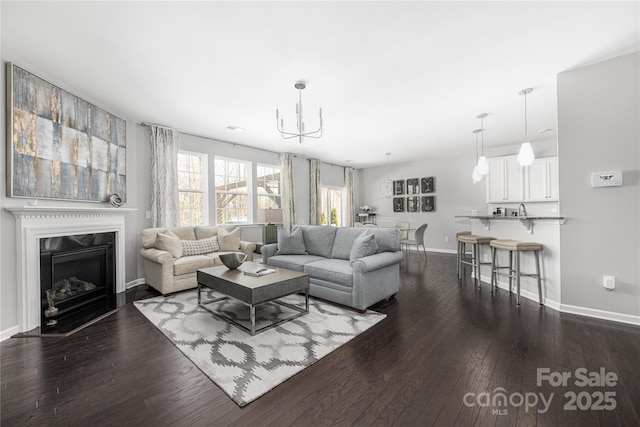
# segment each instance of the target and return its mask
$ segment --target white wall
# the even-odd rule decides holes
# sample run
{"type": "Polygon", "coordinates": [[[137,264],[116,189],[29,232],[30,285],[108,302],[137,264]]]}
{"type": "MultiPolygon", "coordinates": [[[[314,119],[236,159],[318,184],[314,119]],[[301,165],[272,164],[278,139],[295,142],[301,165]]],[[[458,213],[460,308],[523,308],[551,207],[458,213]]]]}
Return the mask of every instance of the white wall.
{"type": "Polygon", "coordinates": [[[380,181],[387,178],[387,166],[363,169],[356,172],[357,192],[354,203],[355,208],[366,204],[370,206],[377,215],[378,225],[391,226],[400,221],[408,221],[414,229],[425,222],[429,224],[425,237],[425,244],[428,249],[455,253],[456,249],[455,233],[462,230],[469,230],[468,221],[456,220],[455,215],[469,215],[473,209],[486,212],[485,189],[484,181],[474,185],[471,179],[471,175],[475,161],[475,145],[470,142],[470,151],[438,157],[432,157],[389,166],[389,175],[391,179],[423,178],[431,176],[435,177],[435,212],[423,213],[393,213],[392,199],[383,199],[379,197],[380,181]]]}
{"type": "Polygon", "coordinates": [[[629,315],[639,320],[640,312],[640,194],[639,188],[640,152],[639,97],[640,53],[633,53],[589,66],[559,74],[557,82],[558,86],[560,210],[569,220],[561,227],[562,287],[562,305],[629,315]],[[622,169],[624,181],[623,187],[605,188],[591,188],[590,183],[591,172],[622,169]],[[618,288],[613,292],[608,292],[601,287],[603,274],[616,275],[618,288]]]}

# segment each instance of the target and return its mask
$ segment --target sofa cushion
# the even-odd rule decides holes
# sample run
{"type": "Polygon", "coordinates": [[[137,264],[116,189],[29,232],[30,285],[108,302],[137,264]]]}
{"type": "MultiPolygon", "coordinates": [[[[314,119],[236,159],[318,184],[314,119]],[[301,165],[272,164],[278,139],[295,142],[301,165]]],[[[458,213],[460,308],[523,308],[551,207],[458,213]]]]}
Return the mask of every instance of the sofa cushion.
{"type": "Polygon", "coordinates": [[[178,258],[182,257],[182,248],[181,239],[172,232],[172,231],[168,230],[163,233],[157,233],[156,238],[155,247],[159,249],[164,250],[170,253],[174,258],[178,258]]]}
{"type": "Polygon", "coordinates": [[[140,235],[141,239],[141,243],[144,248],[156,248],[156,237],[158,232],[164,233],[166,230],[166,228],[149,228],[147,229],[143,229],[140,235]]]}
{"type": "Polygon", "coordinates": [[[274,266],[302,272],[305,264],[316,261],[325,260],[326,258],[314,255],[276,255],[268,258],[267,264],[274,266]]]}
{"type": "Polygon", "coordinates": [[[351,264],[348,260],[336,259],[325,259],[305,264],[303,271],[309,274],[314,278],[346,286],[352,286],[353,282],[352,268],[351,264]]]}
{"type": "Polygon", "coordinates": [[[213,258],[202,255],[197,255],[193,256],[183,257],[174,261],[174,276],[177,276],[196,272],[198,269],[202,268],[211,267],[215,265],[213,258]]]}
{"type": "Polygon", "coordinates": [[[339,227],[341,228],[337,228],[331,256],[331,258],[345,259],[346,260],[350,259],[350,255],[355,239],[363,234],[363,228],[339,227]]]}
{"type": "Polygon", "coordinates": [[[372,234],[367,231],[355,239],[351,250],[349,259],[351,264],[357,259],[358,259],[375,254],[378,248],[374,234],[372,234]]]}
{"type": "Polygon", "coordinates": [[[205,254],[214,252],[218,252],[220,249],[217,236],[214,237],[196,240],[181,240],[183,252],[182,253],[183,256],[188,256],[205,254]]]}
{"type": "Polygon", "coordinates": [[[176,236],[182,240],[196,240],[196,237],[193,226],[182,226],[178,227],[172,227],[167,229],[172,232],[176,235],[176,236]]]}
{"type": "Polygon", "coordinates": [[[399,229],[394,227],[371,227],[367,230],[375,235],[376,241],[378,248],[377,253],[388,251],[395,252],[400,250],[400,245],[401,233],[399,229]]]}
{"type": "Polygon", "coordinates": [[[277,229],[277,245],[278,249],[275,255],[306,255],[304,240],[302,230],[299,228],[294,228],[290,234],[283,229],[277,229]]]}
{"type": "Polygon", "coordinates": [[[195,226],[194,230],[195,232],[196,239],[201,239],[210,238],[218,235],[219,226],[195,226]]]}
{"type": "Polygon", "coordinates": [[[224,251],[235,251],[240,249],[240,242],[241,228],[235,228],[230,231],[225,228],[218,228],[218,238],[220,249],[224,251]]]}
{"type": "Polygon", "coordinates": [[[311,255],[315,255],[322,256],[329,259],[331,256],[333,245],[336,234],[336,227],[328,226],[318,226],[305,225],[301,226],[304,238],[306,251],[311,255]]]}

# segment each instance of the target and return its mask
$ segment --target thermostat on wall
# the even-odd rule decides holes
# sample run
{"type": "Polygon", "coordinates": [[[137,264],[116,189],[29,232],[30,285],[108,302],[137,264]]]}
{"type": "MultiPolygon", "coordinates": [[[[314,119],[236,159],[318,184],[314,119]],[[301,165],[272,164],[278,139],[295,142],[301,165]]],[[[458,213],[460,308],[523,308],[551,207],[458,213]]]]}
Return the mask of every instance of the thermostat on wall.
{"type": "Polygon", "coordinates": [[[622,186],[623,179],[622,175],[622,171],[611,171],[607,172],[596,172],[592,173],[591,180],[592,187],[601,187],[622,186]]]}

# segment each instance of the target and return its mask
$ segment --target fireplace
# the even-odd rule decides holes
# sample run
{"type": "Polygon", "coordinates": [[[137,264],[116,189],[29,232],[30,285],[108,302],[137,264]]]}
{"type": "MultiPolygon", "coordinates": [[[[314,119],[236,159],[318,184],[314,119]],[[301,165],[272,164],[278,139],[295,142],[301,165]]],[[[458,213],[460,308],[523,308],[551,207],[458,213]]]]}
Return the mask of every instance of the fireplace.
{"type": "MultiPolygon", "coordinates": [[[[100,233],[114,233],[112,257],[115,261],[112,283],[114,297],[125,292],[125,216],[137,210],[130,208],[72,207],[26,206],[24,207],[4,207],[16,217],[16,224],[18,299],[18,317],[19,325],[14,332],[27,332],[41,328],[43,290],[41,286],[41,268],[40,249],[43,241],[49,240],[49,250],[58,240],[63,240],[64,236],[93,235],[100,233]]],[[[77,311],[85,311],[84,307],[77,311]]]]}
{"type": "Polygon", "coordinates": [[[55,318],[59,321],[74,315],[80,310],[92,304],[100,303],[99,305],[112,298],[115,291],[114,286],[115,264],[114,254],[115,232],[101,233],[43,238],[40,239],[40,274],[41,296],[41,318],[43,326],[48,319],[45,315],[45,310],[49,307],[46,295],[46,290],[52,290],[53,300],[58,312],[55,318]]]}

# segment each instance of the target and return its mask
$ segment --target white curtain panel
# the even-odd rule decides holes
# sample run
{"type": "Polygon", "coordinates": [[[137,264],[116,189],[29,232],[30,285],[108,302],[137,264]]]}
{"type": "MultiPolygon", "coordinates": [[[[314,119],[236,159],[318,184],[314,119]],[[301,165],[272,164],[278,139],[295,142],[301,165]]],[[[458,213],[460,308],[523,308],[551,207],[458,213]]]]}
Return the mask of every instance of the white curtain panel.
{"type": "Polygon", "coordinates": [[[353,206],[354,195],[353,184],[353,167],[344,167],[344,175],[346,191],[345,198],[345,205],[344,212],[346,212],[346,217],[344,221],[344,225],[348,227],[354,226],[354,216],[355,212],[353,206]]]}
{"type": "Polygon", "coordinates": [[[177,171],[178,145],[178,132],[172,129],[155,126],[150,126],[151,164],[151,187],[152,198],[151,202],[152,222],[152,227],[173,227],[179,225],[179,205],[177,171]]]}
{"type": "Polygon", "coordinates": [[[321,164],[320,160],[312,159],[314,160],[310,160],[310,225],[321,225],[321,209],[322,205],[321,196],[321,164]]]}
{"type": "Polygon", "coordinates": [[[295,220],[295,212],[294,199],[295,195],[294,190],[293,155],[286,153],[282,153],[280,156],[280,163],[282,178],[282,200],[283,222],[283,229],[290,233],[293,224],[295,220]]]}

